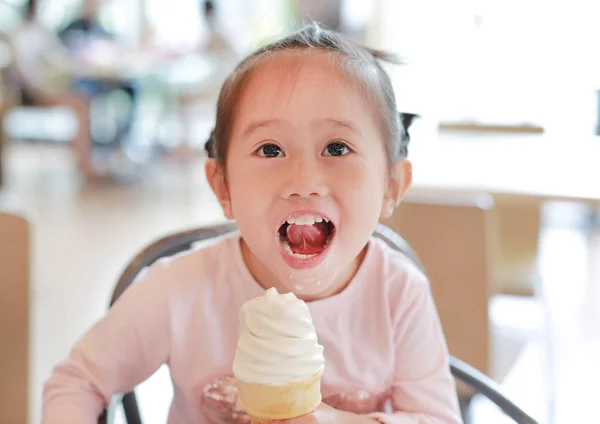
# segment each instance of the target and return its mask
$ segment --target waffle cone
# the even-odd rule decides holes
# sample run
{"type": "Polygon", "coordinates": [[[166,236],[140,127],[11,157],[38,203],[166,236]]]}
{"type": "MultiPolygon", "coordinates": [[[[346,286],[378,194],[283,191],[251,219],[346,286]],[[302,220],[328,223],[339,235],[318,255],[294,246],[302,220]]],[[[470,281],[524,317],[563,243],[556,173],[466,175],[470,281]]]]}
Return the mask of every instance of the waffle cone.
{"type": "Polygon", "coordinates": [[[270,424],[274,422],[273,420],[269,419],[264,419],[252,417],[250,417],[251,424],[270,424]]]}
{"type": "Polygon", "coordinates": [[[272,420],[290,419],[307,414],[315,410],[320,404],[322,399],[320,389],[321,373],[317,373],[309,379],[285,385],[267,385],[237,381],[238,391],[237,403],[239,408],[245,411],[250,417],[253,424],[269,424],[272,420]]]}

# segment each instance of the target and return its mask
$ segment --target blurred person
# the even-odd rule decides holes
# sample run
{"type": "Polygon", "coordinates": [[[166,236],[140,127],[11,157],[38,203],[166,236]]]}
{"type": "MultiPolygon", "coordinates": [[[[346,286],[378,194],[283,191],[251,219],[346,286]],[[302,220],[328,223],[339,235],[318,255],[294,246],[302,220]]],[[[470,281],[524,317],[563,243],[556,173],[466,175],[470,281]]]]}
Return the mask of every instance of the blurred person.
{"type": "Polygon", "coordinates": [[[201,104],[208,105],[211,111],[216,103],[219,91],[227,76],[235,67],[240,57],[226,35],[219,28],[216,5],[213,0],[200,0],[199,7],[207,28],[207,35],[205,40],[169,64],[170,79],[169,77],[169,85],[176,99],[178,113],[183,123],[183,137],[176,151],[176,156],[184,161],[192,157],[196,151],[191,142],[191,126],[198,118],[195,106],[201,104]]]}
{"type": "MultiPolygon", "coordinates": [[[[224,35],[218,25],[216,6],[214,0],[204,0],[199,3],[201,3],[203,16],[207,25],[208,33],[207,41],[202,45],[199,46],[199,53],[208,53],[224,67],[236,64],[240,59],[228,37],[224,35]]],[[[232,70],[230,68],[228,72],[232,70]]]]}
{"type": "Polygon", "coordinates": [[[69,23],[59,32],[59,36],[69,50],[74,50],[78,48],[81,43],[85,43],[85,40],[89,38],[100,40],[114,41],[114,36],[102,24],[99,19],[99,11],[102,4],[100,0],[84,0],[82,12],[69,23]]]}
{"type": "Polygon", "coordinates": [[[38,0],[28,0],[25,5],[25,15],[23,25],[9,35],[10,41],[14,50],[16,77],[22,96],[22,102],[26,105],[53,106],[65,106],[71,109],[75,113],[78,124],[77,132],[72,142],[78,168],[85,175],[91,177],[98,176],[98,172],[94,167],[92,161],[90,126],[90,101],[89,97],[76,93],[72,89],[71,73],[72,69],[69,55],[57,36],[52,31],[45,29],[38,20],[38,0]]]}
{"type": "MultiPolygon", "coordinates": [[[[65,46],[73,57],[89,62],[108,60],[119,60],[120,54],[125,54],[116,36],[104,27],[99,18],[100,9],[102,5],[102,0],[84,0],[83,7],[79,15],[59,32],[59,36],[65,46]]],[[[127,79],[111,79],[91,76],[79,77],[74,80],[73,87],[79,92],[86,96],[92,97],[118,91],[125,93],[129,101],[129,106],[122,126],[119,130],[117,138],[124,138],[129,136],[133,121],[139,90],[134,81],[127,79]]]]}

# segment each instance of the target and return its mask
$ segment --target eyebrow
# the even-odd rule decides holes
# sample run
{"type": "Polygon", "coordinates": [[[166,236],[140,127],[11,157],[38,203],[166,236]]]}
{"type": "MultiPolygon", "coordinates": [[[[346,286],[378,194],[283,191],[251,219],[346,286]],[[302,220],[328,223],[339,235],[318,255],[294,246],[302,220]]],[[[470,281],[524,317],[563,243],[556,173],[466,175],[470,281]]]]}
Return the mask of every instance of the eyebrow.
{"type": "Polygon", "coordinates": [[[325,119],[326,122],[333,124],[334,127],[339,127],[344,128],[349,130],[357,135],[362,135],[360,131],[353,125],[349,121],[327,118],[329,119],[325,119]]]}
{"type": "MultiPolygon", "coordinates": [[[[277,125],[282,123],[282,119],[269,119],[265,120],[260,120],[252,122],[247,126],[243,133],[243,137],[246,138],[248,137],[257,130],[261,128],[265,128],[269,127],[273,125],[277,125]]],[[[340,127],[348,130],[360,136],[362,133],[353,125],[348,121],[330,118],[328,118],[319,122],[324,122],[333,125],[334,128],[340,127]]]]}
{"type": "Polygon", "coordinates": [[[278,119],[270,119],[266,120],[262,120],[251,122],[246,128],[243,133],[243,137],[245,138],[249,137],[252,133],[259,129],[264,127],[268,127],[274,124],[280,124],[282,120],[278,119]]]}

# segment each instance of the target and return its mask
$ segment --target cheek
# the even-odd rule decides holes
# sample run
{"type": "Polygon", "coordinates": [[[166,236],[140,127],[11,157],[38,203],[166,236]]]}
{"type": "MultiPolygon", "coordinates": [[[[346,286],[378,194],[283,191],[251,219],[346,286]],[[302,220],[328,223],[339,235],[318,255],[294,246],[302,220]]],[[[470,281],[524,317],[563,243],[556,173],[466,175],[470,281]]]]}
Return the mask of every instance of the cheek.
{"type": "Polygon", "coordinates": [[[287,171],[289,171],[289,166],[284,162],[277,160],[264,159],[252,157],[234,157],[233,155],[228,163],[228,176],[232,186],[236,186],[241,193],[249,191],[259,192],[264,195],[267,191],[272,190],[275,185],[274,182],[280,181],[287,171]]]}
{"type": "Polygon", "coordinates": [[[230,169],[228,174],[229,182],[229,190],[231,202],[234,214],[237,221],[251,221],[255,222],[258,218],[263,217],[265,212],[271,202],[275,192],[273,182],[275,178],[245,161],[231,161],[229,165],[230,169]]]}
{"type": "Polygon", "coordinates": [[[351,196],[363,198],[366,197],[375,199],[382,198],[385,190],[386,182],[385,166],[378,164],[372,164],[366,161],[360,160],[350,160],[343,164],[341,163],[337,166],[333,166],[331,179],[335,187],[340,188],[351,196]]]}

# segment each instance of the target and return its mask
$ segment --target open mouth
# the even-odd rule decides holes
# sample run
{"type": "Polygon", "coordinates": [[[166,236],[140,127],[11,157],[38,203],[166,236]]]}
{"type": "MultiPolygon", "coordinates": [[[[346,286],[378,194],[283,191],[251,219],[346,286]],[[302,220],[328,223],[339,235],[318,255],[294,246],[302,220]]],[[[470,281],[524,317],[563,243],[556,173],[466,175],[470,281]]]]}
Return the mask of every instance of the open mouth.
{"type": "Polygon", "coordinates": [[[325,251],[335,234],[335,225],[326,218],[316,215],[304,215],[296,218],[290,218],[280,227],[278,232],[279,238],[284,250],[293,257],[299,259],[308,259],[320,255],[325,251]]]}

